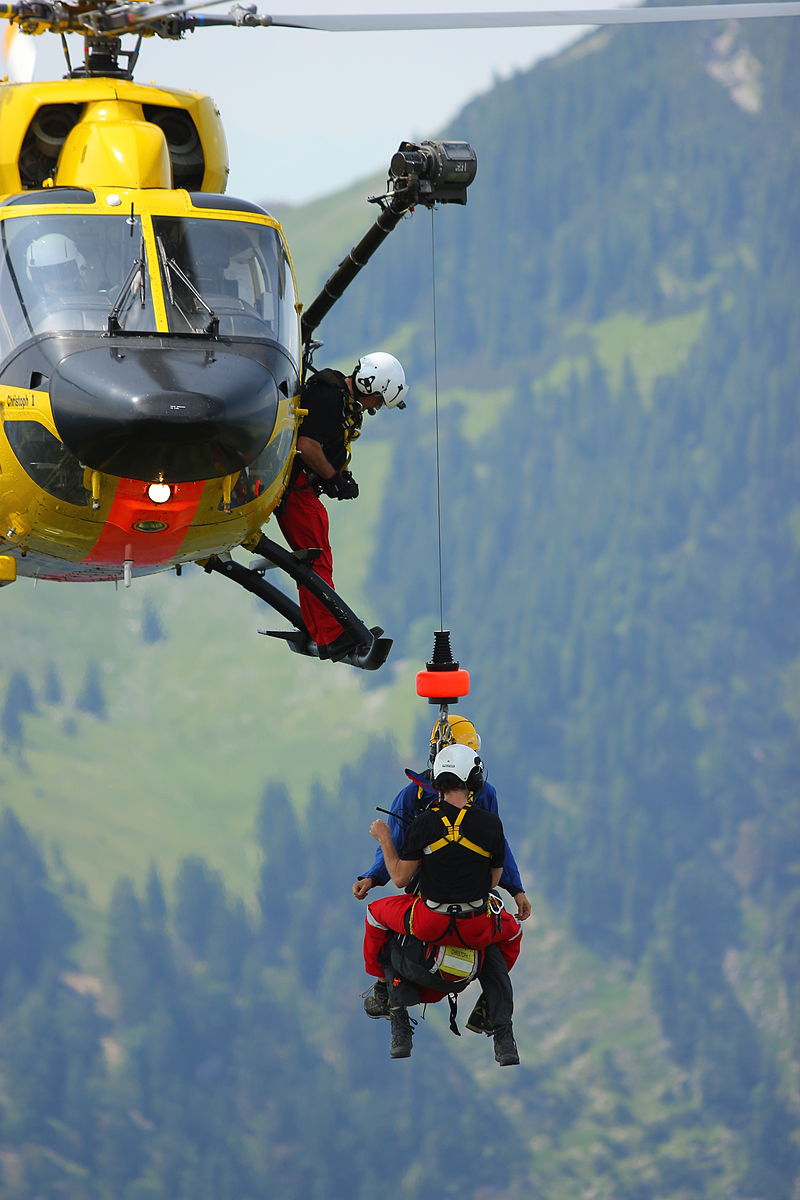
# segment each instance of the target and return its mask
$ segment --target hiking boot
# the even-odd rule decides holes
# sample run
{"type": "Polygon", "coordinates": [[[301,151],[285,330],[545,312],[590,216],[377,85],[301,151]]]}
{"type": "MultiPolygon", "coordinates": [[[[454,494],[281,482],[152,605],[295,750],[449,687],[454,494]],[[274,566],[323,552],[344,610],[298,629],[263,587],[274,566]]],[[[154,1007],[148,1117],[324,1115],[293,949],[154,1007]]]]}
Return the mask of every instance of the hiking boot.
{"type": "Polygon", "coordinates": [[[351,635],[344,630],[338,637],[331,642],[317,645],[317,652],[320,659],[327,660],[332,658],[339,653],[345,654],[351,651],[353,647],[354,641],[351,635]]]}
{"type": "Polygon", "coordinates": [[[466,1028],[471,1031],[488,1035],[492,1033],[493,1028],[489,1020],[488,1007],[485,995],[481,993],[466,1023],[466,1028]]]}
{"type": "MultiPolygon", "coordinates": [[[[352,654],[361,652],[361,647],[352,633],[345,630],[334,640],[318,648],[319,657],[336,662],[340,662],[352,654]]],[[[364,648],[365,654],[370,647],[369,642],[364,648]]]]}
{"type": "Polygon", "coordinates": [[[495,1061],[501,1066],[518,1065],[520,1061],[516,1044],[513,1036],[512,1027],[510,1024],[498,1027],[494,1034],[495,1061]]]}
{"type": "Polygon", "coordinates": [[[392,1058],[402,1058],[409,1057],[412,1052],[412,1041],[413,1035],[412,1022],[405,1007],[399,1007],[390,1009],[391,1033],[391,1043],[390,1054],[392,1058]]]}
{"type": "Polygon", "coordinates": [[[378,979],[365,997],[363,1006],[365,1012],[370,1018],[377,1019],[384,1017],[388,1019],[390,1015],[387,983],[378,979]]]}

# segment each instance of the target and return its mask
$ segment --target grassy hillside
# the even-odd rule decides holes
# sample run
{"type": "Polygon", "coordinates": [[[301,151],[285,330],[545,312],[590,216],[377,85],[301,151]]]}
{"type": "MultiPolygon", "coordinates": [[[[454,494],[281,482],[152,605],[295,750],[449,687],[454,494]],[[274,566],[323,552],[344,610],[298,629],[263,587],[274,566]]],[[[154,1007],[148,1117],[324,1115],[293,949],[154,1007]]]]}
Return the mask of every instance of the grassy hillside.
{"type": "MultiPolygon", "coordinates": [[[[192,571],[137,580],[129,590],[102,584],[32,584],[26,579],[2,591],[5,636],[0,675],[0,697],[14,671],[23,670],[38,698],[42,696],[48,664],[54,666],[63,686],[63,701],[55,706],[38,700],[39,713],[24,717],[24,746],[5,753],[1,796],[33,830],[61,846],[67,865],[89,884],[92,896],[103,901],[120,872],[142,878],[151,857],[169,872],[185,854],[199,854],[224,871],[234,888],[249,895],[253,883],[252,824],[266,780],[286,779],[301,810],[314,780],[329,781],[348,760],[360,756],[368,739],[390,728],[402,756],[408,756],[414,715],[413,678],[427,647],[410,660],[408,647],[401,644],[385,669],[377,676],[300,658],[256,630],[284,626],[271,610],[220,576],[192,571]],[[99,665],[108,713],[103,721],[74,709],[90,659],[99,665]],[[157,612],[164,639],[148,645],[141,634],[147,609],[157,612]]],[[[363,438],[360,504],[340,505],[332,510],[338,584],[343,593],[371,625],[378,619],[363,592],[364,567],[373,549],[387,448],[363,438]]]]}

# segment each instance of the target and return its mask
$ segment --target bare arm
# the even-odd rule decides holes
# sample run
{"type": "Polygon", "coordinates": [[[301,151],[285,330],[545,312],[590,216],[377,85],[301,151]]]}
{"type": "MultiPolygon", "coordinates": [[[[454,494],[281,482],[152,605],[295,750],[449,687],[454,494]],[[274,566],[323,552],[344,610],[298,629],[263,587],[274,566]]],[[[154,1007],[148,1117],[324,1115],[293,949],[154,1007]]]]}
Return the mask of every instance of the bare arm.
{"type": "Polygon", "coordinates": [[[370,834],[380,843],[387,871],[397,887],[403,888],[411,881],[419,866],[421,860],[408,860],[399,858],[387,823],[381,819],[375,819],[370,826],[370,834]]]}
{"type": "Polygon", "coordinates": [[[321,443],[311,438],[300,435],[297,441],[297,450],[305,466],[321,478],[327,480],[338,474],[324,453],[321,443]]]}

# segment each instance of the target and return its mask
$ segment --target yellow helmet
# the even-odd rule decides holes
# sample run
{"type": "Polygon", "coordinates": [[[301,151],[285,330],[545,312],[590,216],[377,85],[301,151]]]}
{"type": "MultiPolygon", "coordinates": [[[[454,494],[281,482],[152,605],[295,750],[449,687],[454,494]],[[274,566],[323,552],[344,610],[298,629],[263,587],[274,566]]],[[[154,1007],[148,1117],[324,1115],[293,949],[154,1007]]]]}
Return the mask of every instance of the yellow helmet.
{"type": "Polygon", "coordinates": [[[443,747],[456,743],[465,745],[477,753],[480,749],[481,739],[474,726],[466,717],[457,714],[453,714],[446,718],[437,720],[431,732],[431,761],[443,747]]]}

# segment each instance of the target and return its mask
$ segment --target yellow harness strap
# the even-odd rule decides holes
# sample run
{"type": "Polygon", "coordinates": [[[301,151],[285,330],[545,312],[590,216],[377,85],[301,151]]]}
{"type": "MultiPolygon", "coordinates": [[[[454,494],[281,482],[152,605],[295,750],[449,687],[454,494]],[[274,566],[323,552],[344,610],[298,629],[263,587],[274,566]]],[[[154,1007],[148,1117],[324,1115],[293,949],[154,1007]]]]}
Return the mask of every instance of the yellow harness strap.
{"type": "Polygon", "coordinates": [[[491,853],[463,836],[461,832],[460,825],[467,811],[469,806],[463,807],[453,823],[435,805],[434,809],[445,827],[445,836],[425,847],[422,853],[429,854],[443,848],[449,844],[456,843],[484,857],[491,857],[491,853]]]}
{"type": "Polygon", "coordinates": [[[342,392],[344,427],[343,432],[346,457],[345,467],[349,465],[351,456],[349,444],[360,436],[363,419],[363,410],[355,398],[350,396],[348,392],[342,392]]]}

